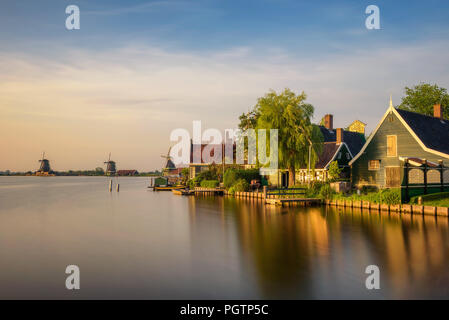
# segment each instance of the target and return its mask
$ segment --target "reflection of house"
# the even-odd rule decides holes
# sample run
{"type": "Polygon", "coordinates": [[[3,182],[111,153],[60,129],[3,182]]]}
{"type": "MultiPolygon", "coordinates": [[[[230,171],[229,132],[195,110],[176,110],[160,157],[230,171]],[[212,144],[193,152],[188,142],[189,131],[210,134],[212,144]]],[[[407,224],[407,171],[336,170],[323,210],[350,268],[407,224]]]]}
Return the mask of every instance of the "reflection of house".
{"type": "Polygon", "coordinates": [[[117,175],[122,176],[131,176],[138,175],[138,171],[136,170],[118,170],[117,173],[117,175]]]}
{"type": "MultiPolygon", "coordinates": [[[[395,109],[390,100],[390,106],[376,128],[360,151],[350,163],[352,170],[352,181],[355,186],[370,185],[381,187],[398,187],[404,182],[404,172],[403,167],[406,162],[411,166],[418,167],[425,166],[430,167],[442,164],[449,165],[449,121],[444,119],[441,105],[434,105],[434,117],[399,109],[395,109]]],[[[424,174],[422,170],[411,170],[409,174],[409,183],[424,183],[424,174]]],[[[441,182],[439,170],[426,170],[427,174],[426,179],[428,183],[435,182],[441,182]]],[[[443,174],[444,181],[449,181],[449,170],[443,174]]]]}
{"type": "MultiPolygon", "coordinates": [[[[332,161],[337,161],[342,171],[341,178],[349,178],[350,173],[349,162],[361,149],[365,141],[364,134],[340,128],[334,129],[333,126],[333,115],[327,114],[324,119],[324,126],[319,126],[324,139],[323,143],[322,151],[318,158],[318,160],[315,164],[315,169],[310,171],[311,179],[314,180],[324,181],[328,179],[328,170],[332,161]]],[[[298,182],[306,182],[308,179],[308,168],[300,168],[296,173],[298,182]]],[[[354,124],[358,121],[360,124],[364,124],[358,120],[352,123],[354,124]]],[[[288,177],[287,177],[281,180],[288,181],[288,177]]],[[[289,173],[283,173],[284,176],[289,173]]]]}

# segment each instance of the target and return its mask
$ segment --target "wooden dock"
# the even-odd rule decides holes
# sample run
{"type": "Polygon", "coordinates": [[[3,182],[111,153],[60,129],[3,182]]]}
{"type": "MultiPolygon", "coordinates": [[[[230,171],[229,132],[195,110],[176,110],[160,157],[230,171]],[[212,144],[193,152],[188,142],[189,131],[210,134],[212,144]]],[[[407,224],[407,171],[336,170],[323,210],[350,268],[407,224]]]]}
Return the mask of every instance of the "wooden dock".
{"type": "Polygon", "coordinates": [[[223,195],[224,193],[224,189],[215,188],[211,188],[195,187],[194,190],[195,195],[203,194],[204,195],[223,195]]]}
{"type": "Polygon", "coordinates": [[[293,206],[297,205],[302,206],[308,206],[317,205],[321,204],[321,199],[317,198],[268,198],[264,200],[266,204],[275,205],[284,207],[285,206],[293,206]]]}

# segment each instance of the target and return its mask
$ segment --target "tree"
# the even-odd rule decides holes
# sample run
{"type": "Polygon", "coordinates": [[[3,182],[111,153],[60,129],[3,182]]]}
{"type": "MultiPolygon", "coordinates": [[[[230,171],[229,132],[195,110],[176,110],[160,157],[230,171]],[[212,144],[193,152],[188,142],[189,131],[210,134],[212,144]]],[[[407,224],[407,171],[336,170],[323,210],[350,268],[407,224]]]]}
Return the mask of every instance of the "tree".
{"type": "Polygon", "coordinates": [[[449,96],[447,93],[447,89],[440,87],[435,84],[433,85],[425,83],[421,83],[411,88],[407,87],[406,86],[404,90],[406,95],[402,98],[402,102],[398,107],[402,109],[433,116],[433,105],[437,104],[441,104],[443,110],[443,114],[445,118],[449,118],[449,96]]]}
{"type": "Polygon", "coordinates": [[[253,109],[247,113],[243,113],[239,118],[240,122],[238,126],[242,131],[246,131],[248,129],[255,129],[257,125],[257,120],[259,116],[257,109],[253,109]]]}
{"type": "Polygon", "coordinates": [[[98,175],[104,175],[104,169],[100,167],[96,167],[98,168],[95,168],[95,174],[98,175]]]}
{"type": "Polygon", "coordinates": [[[278,129],[278,152],[279,167],[288,168],[289,172],[289,185],[295,185],[295,175],[297,167],[307,167],[309,159],[309,146],[312,146],[310,156],[312,170],[322,149],[322,144],[323,138],[319,127],[311,123],[311,119],[315,108],[310,104],[305,103],[306,95],[303,91],[299,96],[287,88],[279,94],[272,90],[263,97],[259,98],[255,110],[255,114],[257,114],[257,129],[278,129]]]}
{"type": "Polygon", "coordinates": [[[332,161],[328,169],[328,174],[331,181],[333,181],[337,180],[340,176],[342,170],[341,169],[339,166],[337,161],[332,161]]]}

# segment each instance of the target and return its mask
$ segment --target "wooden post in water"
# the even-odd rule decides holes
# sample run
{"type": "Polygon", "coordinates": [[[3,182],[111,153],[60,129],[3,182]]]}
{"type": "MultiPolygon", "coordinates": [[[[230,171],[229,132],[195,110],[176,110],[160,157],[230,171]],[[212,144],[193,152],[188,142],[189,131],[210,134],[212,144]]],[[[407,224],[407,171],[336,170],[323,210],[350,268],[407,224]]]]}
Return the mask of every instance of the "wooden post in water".
{"type": "Polygon", "coordinates": [[[263,186],[263,199],[265,200],[267,197],[267,186],[263,186]]]}
{"type": "Polygon", "coordinates": [[[112,178],[109,183],[109,192],[112,192],[112,185],[113,183],[112,178]]]}
{"type": "Polygon", "coordinates": [[[120,186],[117,182],[117,184],[116,191],[119,192],[120,186]]]}

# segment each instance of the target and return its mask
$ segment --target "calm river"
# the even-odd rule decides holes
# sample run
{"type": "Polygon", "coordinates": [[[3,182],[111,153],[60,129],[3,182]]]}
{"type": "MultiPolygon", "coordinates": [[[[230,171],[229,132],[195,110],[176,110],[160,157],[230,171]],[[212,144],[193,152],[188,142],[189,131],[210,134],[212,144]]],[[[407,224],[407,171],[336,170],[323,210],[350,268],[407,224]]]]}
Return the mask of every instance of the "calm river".
{"type": "Polygon", "coordinates": [[[374,299],[397,298],[449,298],[449,230],[447,218],[372,213],[331,208],[272,208],[253,201],[222,197],[186,197],[174,195],[170,192],[154,192],[147,189],[148,178],[119,178],[120,192],[108,192],[108,178],[101,177],[0,177],[0,298],[123,299],[279,299],[351,298],[374,299]],[[65,287],[65,267],[72,264],[80,267],[81,289],[69,291],[65,287]],[[365,286],[365,267],[372,264],[380,268],[380,290],[367,290],[365,286]]]}

